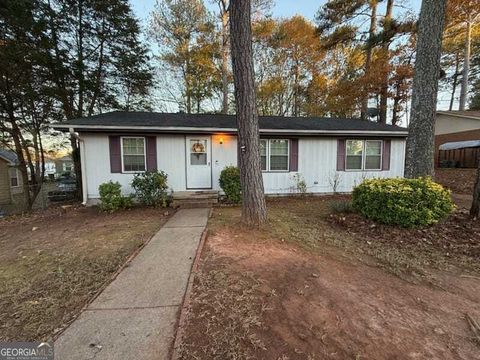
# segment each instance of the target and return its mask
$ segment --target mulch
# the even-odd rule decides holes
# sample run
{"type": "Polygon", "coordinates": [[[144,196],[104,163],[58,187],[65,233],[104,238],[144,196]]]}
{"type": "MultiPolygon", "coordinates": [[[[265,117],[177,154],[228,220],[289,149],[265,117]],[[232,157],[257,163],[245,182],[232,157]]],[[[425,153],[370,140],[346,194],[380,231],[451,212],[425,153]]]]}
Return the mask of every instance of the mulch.
{"type": "Polygon", "coordinates": [[[464,210],[457,210],[446,219],[430,227],[416,228],[410,229],[380,224],[354,213],[348,214],[330,214],[329,221],[333,224],[352,234],[362,234],[363,239],[390,246],[394,246],[403,248],[408,247],[413,247],[428,251],[433,249],[442,251],[445,255],[450,256],[461,255],[476,260],[480,260],[480,221],[470,218],[468,212],[464,210]]]}

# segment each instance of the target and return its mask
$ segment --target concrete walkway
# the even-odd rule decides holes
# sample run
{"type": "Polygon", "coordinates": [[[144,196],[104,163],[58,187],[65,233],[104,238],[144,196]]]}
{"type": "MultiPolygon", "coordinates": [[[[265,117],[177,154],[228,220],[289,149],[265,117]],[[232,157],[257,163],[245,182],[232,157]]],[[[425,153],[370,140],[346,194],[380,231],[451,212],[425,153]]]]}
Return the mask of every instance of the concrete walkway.
{"type": "Polygon", "coordinates": [[[173,342],[175,334],[175,326],[186,288],[197,248],[208,219],[209,209],[180,209],[162,228],[107,288],[87,308],[56,341],[54,348],[56,360],[84,360],[88,359],[111,360],[126,360],[167,359],[169,350],[173,342]]]}

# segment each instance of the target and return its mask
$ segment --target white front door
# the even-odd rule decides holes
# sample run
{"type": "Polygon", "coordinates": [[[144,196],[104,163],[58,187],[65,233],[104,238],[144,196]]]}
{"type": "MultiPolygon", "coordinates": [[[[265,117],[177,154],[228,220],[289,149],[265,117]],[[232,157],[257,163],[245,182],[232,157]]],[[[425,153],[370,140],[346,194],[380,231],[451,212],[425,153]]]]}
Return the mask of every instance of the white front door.
{"type": "Polygon", "coordinates": [[[208,136],[192,136],[190,137],[186,136],[186,166],[187,188],[190,189],[210,189],[212,186],[211,159],[211,138],[208,136]]]}

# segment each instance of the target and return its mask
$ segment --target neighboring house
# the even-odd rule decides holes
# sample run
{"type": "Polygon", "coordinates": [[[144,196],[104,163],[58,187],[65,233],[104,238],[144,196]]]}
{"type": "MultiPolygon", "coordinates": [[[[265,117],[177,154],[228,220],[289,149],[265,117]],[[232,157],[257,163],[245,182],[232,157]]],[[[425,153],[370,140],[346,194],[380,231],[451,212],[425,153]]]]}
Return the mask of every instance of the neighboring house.
{"type": "Polygon", "coordinates": [[[435,130],[435,165],[445,167],[476,167],[480,158],[480,150],[476,142],[480,140],[480,111],[438,111],[437,114],[435,130]]]}
{"type": "Polygon", "coordinates": [[[71,155],[67,155],[60,158],[56,159],[55,160],[56,177],[66,173],[72,174],[74,172],[73,161],[71,155]]]}
{"type": "Polygon", "coordinates": [[[45,157],[45,176],[51,179],[57,178],[67,173],[70,174],[74,173],[73,161],[70,155],[67,155],[59,158],[45,157]]]}
{"type": "Polygon", "coordinates": [[[24,203],[22,180],[20,172],[18,168],[18,159],[15,153],[12,151],[4,149],[0,149],[0,213],[8,213],[22,210],[24,203]]]}
{"type": "MultiPolygon", "coordinates": [[[[156,169],[165,171],[168,175],[168,184],[175,191],[185,191],[206,189],[219,190],[219,174],[226,165],[237,165],[237,154],[236,119],[234,115],[205,114],[126,112],[112,112],[90,117],[71,120],[53,125],[56,129],[79,133],[84,200],[99,199],[98,185],[111,180],[121,183],[125,194],[132,191],[130,184],[135,173],[156,169]]],[[[308,193],[350,192],[354,186],[369,177],[402,177],[404,169],[406,129],[394,126],[353,119],[283,117],[267,116],[259,118],[263,177],[266,194],[285,194],[296,192],[296,178],[305,180],[308,193]]]]}

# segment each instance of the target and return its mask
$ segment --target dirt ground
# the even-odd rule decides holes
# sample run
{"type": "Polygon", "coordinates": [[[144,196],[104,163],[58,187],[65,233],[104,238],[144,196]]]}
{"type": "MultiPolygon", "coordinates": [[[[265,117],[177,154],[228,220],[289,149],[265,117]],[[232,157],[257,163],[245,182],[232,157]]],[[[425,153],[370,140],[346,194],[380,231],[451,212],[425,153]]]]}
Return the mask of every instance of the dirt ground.
{"type": "Polygon", "coordinates": [[[440,169],[435,169],[435,180],[444,186],[448,188],[455,194],[472,195],[476,174],[476,169],[466,169],[454,168],[450,169],[448,168],[442,169],[438,168],[440,169]]]}
{"type": "Polygon", "coordinates": [[[479,254],[480,234],[478,226],[471,230],[464,230],[470,225],[461,212],[455,215],[461,218],[437,225],[432,236],[422,236],[420,230],[375,229],[370,223],[355,223],[355,230],[332,216],[331,204],[339,198],[318,198],[278,199],[269,202],[269,224],[261,230],[246,230],[239,223],[240,213],[238,208],[216,208],[209,224],[209,234],[194,284],[181,355],[185,359],[480,359],[480,345],[467,321],[467,315],[478,322],[480,318],[480,285],[479,254]],[[446,240],[432,241],[437,235],[456,224],[464,229],[451,230],[448,236],[468,236],[472,241],[458,240],[458,251],[445,246],[446,240]]]}
{"type": "Polygon", "coordinates": [[[166,221],[169,215],[167,211],[147,208],[137,208],[112,214],[102,213],[96,208],[86,208],[75,206],[65,211],[58,206],[26,216],[13,216],[0,220],[0,311],[0,341],[22,340],[27,341],[48,340],[62,329],[101,288],[110,282],[112,276],[133,252],[152,236],[166,221]]]}

